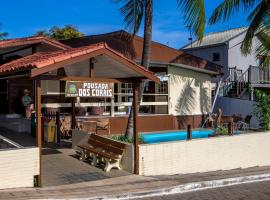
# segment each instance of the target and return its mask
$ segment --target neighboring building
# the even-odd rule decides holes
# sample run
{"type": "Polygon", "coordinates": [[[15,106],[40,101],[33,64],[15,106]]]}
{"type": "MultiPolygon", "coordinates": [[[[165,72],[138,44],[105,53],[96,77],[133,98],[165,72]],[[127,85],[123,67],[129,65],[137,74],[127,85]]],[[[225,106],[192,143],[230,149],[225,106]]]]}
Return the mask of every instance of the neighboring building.
{"type": "MultiPolygon", "coordinates": [[[[186,53],[155,42],[153,42],[150,70],[160,77],[161,84],[156,84],[152,81],[147,82],[140,107],[141,121],[139,131],[155,131],[184,128],[190,123],[194,127],[200,127],[205,115],[211,111],[211,80],[213,76],[218,76],[220,72],[220,66],[216,64],[186,53]]],[[[135,36],[134,40],[130,40],[130,36],[127,32],[121,31],[111,33],[84,37],[59,42],[54,40],[42,37],[33,37],[7,40],[0,42],[0,55],[1,59],[0,72],[3,76],[10,71],[17,76],[26,69],[34,67],[39,60],[48,57],[48,64],[55,61],[50,58],[59,59],[69,59],[67,53],[71,51],[73,55],[79,54],[90,45],[94,45],[101,42],[105,42],[110,48],[120,52],[123,57],[129,58],[139,63],[140,62],[143,45],[143,38],[135,36]],[[20,71],[13,72],[16,67],[20,67],[20,71]]],[[[111,129],[111,133],[123,133],[126,128],[127,115],[131,104],[131,99],[132,85],[128,83],[114,84],[114,98],[77,98],[76,107],[80,107],[91,113],[91,109],[94,107],[102,108],[104,116],[109,116],[112,124],[111,129]]],[[[5,107],[1,108],[0,113],[21,113],[19,104],[22,90],[27,88],[28,90],[33,91],[33,81],[21,79],[21,80],[16,79],[12,80],[0,79],[2,87],[0,89],[0,101],[5,107]]],[[[65,85],[63,82],[50,80],[41,82],[42,89],[43,93],[42,102],[43,109],[57,110],[62,113],[66,113],[70,112],[71,106],[70,100],[63,97],[65,85]]],[[[55,73],[62,75],[73,73],[84,74],[89,74],[89,67],[86,62],[79,62],[71,65],[65,64],[63,70],[59,70],[55,73]],[[76,67],[70,67],[76,65],[76,67]]],[[[118,64],[112,59],[106,59],[100,56],[100,59],[105,66],[101,66],[99,59],[95,62],[94,74],[103,73],[98,69],[105,67],[113,74],[113,68],[118,64]]],[[[47,64],[43,61],[43,65],[47,64]]]]}
{"type": "MultiPolygon", "coordinates": [[[[187,53],[197,56],[222,66],[223,75],[218,98],[216,104],[216,108],[221,107],[225,115],[241,114],[242,116],[251,115],[254,107],[254,97],[253,92],[254,88],[270,88],[269,81],[270,81],[269,68],[263,69],[259,67],[259,60],[257,59],[256,48],[260,42],[255,38],[253,39],[252,48],[252,52],[248,55],[243,55],[241,51],[241,46],[248,29],[244,27],[242,28],[232,29],[221,32],[211,33],[207,35],[200,41],[195,41],[183,47],[182,50],[187,53]],[[250,87],[250,90],[247,88],[250,87]]],[[[217,82],[221,80],[214,78],[212,81],[213,94],[217,88],[217,82]]],[[[258,122],[253,115],[253,126],[258,126],[258,122]]]]}
{"type": "MultiPolygon", "coordinates": [[[[197,40],[183,47],[182,50],[190,54],[194,55],[212,62],[217,64],[223,66],[222,72],[224,73],[224,78],[226,78],[232,74],[236,73],[241,74],[248,70],[250,66],[258,66],[258,61],[256,57],[256,53],[253,48],[252,53],[246,56],[241,53],[241,45],[247,31],[247,28],[243,27],[245,28],[240,28],[228,30],[220,32],[211,33],[205,36],[201,42],[197,40]]],[[[256,47],[256,41],[254,40],[253,47],[256,47]]]]}

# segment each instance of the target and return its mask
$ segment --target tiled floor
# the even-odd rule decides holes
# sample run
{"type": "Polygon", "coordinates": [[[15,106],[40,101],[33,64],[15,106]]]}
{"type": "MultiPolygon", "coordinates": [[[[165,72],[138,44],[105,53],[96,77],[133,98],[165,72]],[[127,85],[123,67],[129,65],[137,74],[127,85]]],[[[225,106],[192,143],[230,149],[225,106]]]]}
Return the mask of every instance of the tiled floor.
{"type": "Polygon", "coordinates": [[[42,159],[43,166],[42,171],[43,182],[43,186],[50,186],[67,184],[76,183],[87,181],[92,181],[104,179],[114,177],[124,176],[129,175],[129,173],[121,170],[117,170],[113,169],[108,173],[104,172],[101,168],[99,168],[92,166],[88,163],[77,160],[79,159],[75,156],[75,152],[69,148],[63,148],[61,149],[44,149],[42,159]]]}
{"type": "MultiPolygon", "coordinates": [[[[86,181],[91,181],[100,180],[113,177],[117,177],[129,175],[129,173],[122,170],[117,170],[113,169],[108,173],[104,172],[101,168],[99,168],[92,166],[88,163],[84,162],[78,160],[75,153],[71,148],[71,143],[65,142],[60,145],[43,145],[44,147],[42,153],[42,180],[43,186],[53,186],[74,183],[78,183],[86,181]]],[[[15,133],[5,130],[0,130],[0,134],[9,139],[23,146],[27,147],[31,146],[35,146],[37,140],[29,134],[25,133],[15,133]]]]}

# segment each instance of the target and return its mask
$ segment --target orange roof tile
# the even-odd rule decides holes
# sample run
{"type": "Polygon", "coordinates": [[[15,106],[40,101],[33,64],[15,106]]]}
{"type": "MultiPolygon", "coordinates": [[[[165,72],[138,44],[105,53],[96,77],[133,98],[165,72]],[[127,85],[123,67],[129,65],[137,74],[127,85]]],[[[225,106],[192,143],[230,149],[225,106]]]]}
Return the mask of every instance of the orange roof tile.
{"type": "Polygon", "coordinates": [[[10,62],[2,65],[0,67],[0,73],[11,72],[15,72],[19,70],[23,70],[37,68],[41,68],[45,67],[49,65],[56,64],[62,61],[64,61],[81,56],[91,53],[97,50],[106,49],[120,57],[125,60],[132,65],[142,72],[147,74],[149,76],[154,76],[154,74],[148,70],[137,64],[131,60],[127,58],[122,54],[112,49],[105,43],[99,43],[93,45],[76,48],[72,48],[70,49],[51,52],[41,52],[30,55],[10,62]]]}
{"type": "Polygon", "coordinates": [[[71,47],[60,42],[56,40],[41,36],[32,36],[34,37],[30,37],[20,38],[4,40],[0,41],[0,48],[15,47],[15,46],[28,45],[40,43],[45,43],[49,44],[53,46],[55,46],[61,49],[70,49],[71,47]]]}

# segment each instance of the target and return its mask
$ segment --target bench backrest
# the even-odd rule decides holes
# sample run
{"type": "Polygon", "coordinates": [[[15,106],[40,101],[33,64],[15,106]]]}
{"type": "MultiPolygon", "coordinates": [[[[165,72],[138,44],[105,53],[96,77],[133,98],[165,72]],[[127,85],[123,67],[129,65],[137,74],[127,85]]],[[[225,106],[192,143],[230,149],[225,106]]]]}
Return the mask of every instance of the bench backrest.
{"type": "Polygon", "coordinates": [[[91,138],[89,140],[89,144],[94,147],[94,148],[99,149],[99,148],[106,151],[107,152],[113,153],[118,155],[122,155],[124,151],[122,150],[124,149],[119,149],[115,147],[107,145],[99,141],[95,140],[91,138]]]}
{"type": "Polygon", "coordinates": [[[108,152],[111,152],[118,155],[122,155],[124,151],[125,146],[126,145],[119,142],[111,140],[97,135],[95,134],[91,134],[89,138],[88,143],[92,146],[96,148],[100,148],[103,149],[108,152]]]}
{"type": "Polygon", "coordinates": [[[91,136],[90,137],[101,142],[110,146],[111,146],[121,149],[125,149],[125,144],[121,143],[122,142],[117,142],[117,141],[106,138],[95,134],[91,134],[91,136]]]}

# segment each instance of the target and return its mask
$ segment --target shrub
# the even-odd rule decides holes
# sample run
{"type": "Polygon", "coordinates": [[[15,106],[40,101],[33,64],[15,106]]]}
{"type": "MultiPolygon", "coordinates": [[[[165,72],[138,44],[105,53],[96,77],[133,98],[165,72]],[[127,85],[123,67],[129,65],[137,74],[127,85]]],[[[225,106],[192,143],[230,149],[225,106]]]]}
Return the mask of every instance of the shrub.
{"type": "Polygon", "coordinates": [[[256,102],[257,102],[254,107],[253,113],[257,116],[261,124],[265,130],[270,130],[270,95],[266,92],[259,90],[255,90],[256,102]]]}
{"type": "MultiPolygon", "coordinates": [[[[125,137],[124,135],[115,135],[111,137],[112,139],[123,142],[132,143],[134,142],[133,136],[132,138],[125,137]]],[[[141,135],[140,133],[138,139],[139,144],[143,144],[145,143],[143,137],[142,133],[141,135]]]]}
{"type": "Polygon", "coordinates": [[[221,135],[228,135],[228,128],[223,127],[219,127],[217,128],[216,129],[216,134],[221,135]]]}

